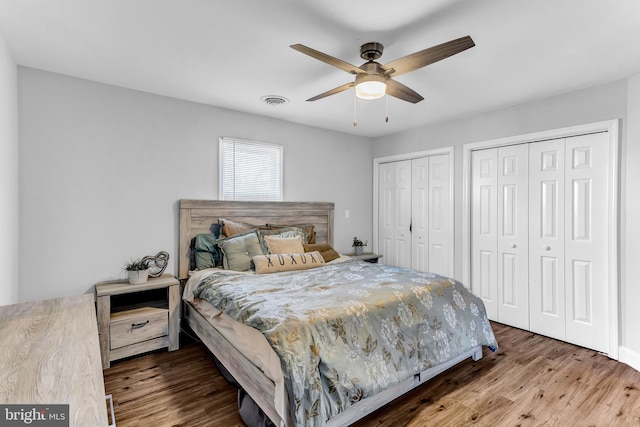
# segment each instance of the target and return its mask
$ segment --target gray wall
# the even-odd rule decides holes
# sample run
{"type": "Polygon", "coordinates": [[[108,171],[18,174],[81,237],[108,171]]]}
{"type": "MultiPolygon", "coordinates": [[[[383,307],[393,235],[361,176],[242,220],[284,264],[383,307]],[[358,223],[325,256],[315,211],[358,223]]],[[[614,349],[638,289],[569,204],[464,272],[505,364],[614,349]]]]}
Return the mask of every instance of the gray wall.
{"type": "Polygon", "coordinates": [[[640,290],[634,278],[640,277],[640,265],[635,258],[640,251],[640,225],[625,218],[640,218],[640,170],[637,166],[640,161],[640,76],[599,86],[484,113],[377,139],[374,142],[374,158],[440,147],[453,146],[455,151],[455,242],[456,278],[462,278],[462,155],[462,144],[489,140],[608,120],[621,119],[621,206],[620,261],[621,267],[620,308],[621,344],[640,354],[640,311],[636,309],[640,302],[640,290]]]}
{"type": "MultiPolygon", "coordinates": [[[[292,201],[332,201],[336,203],[335,247],[348,253],[353,235],[372,240],[372,158],[450,146],[455,149],[455,277],[461,277],[462,144],[621,118],[621,162],[620,309],[621,341],[640,362],[640,310],[640,288],[633,279],[640,276],[640,265],[634,257],[640,252],[640,225],[632,220],[640,216],[640,125],[640,76],[372,140],[120,88],[18,66],[20,152],[19,167],[20,185],[19,300],[28,300],[87,292],[96,281],[121,276],[121,266],[126,259],[168,249],[173,259],[167,272],[177,271],[177,200],[181,198],[217,199],[217,140],[220,135],[279,143],[285,146],[285,199],[292,201]],[[349,220],[344,217],[345,209],[352,211],[349,220]]],[[[17,219],[16,206],[16,132],[9,130],[16,117],[12,96],[15,65],[0,42],[0,149],[10,154],[0,156],[3,187],[0,229],[11,237],[0,242],[0,259],[11,276],[17,278],[15,253],[18,243],[10,241],[17,219]]],[[[0,284],[0,302],[14,299],[15,288],[0,284]]]]}
{"type": "Polygon", "coordinates": [[[180,198],[218,199],[218,137],[227,136],[282,144],[284,148],[285,201],[331,201],[336,207],[334,246],[340,251],[348,252],[354,234],[370,240],[372,227],[372,156],[370,139],[348,135],[121,88],[28,68],[18,67],[18,79],[20,110],[20,301],[75,294],[88,291],[96,281],[122,276],[121,267],[127,259],[167,250],[172,258],[167,273],[177,272],[178,221],[177,202],[180,198]],[[350,209],[350,219],[345,219],[344,210],[350,209]]]}
{"type": "Polygon", "coordinates": [[[622,256],[621,264],[623,321],[627,326],[623,331],[623,339],[625,346],[631,349],[640,355],[640,312],[638,308],[640,304],[640,287],[638,283],[640,276],[640,264],[638,256],[640,252],[640,197],[640,73],[628,79],[628,102],[626,126],[626,144],[623,145],[622,156],[623,177],[621,186],[622,218],[621,236],[622,256]]]}
{"type": "Polygon", "coordinates": [[[18,131],[17,67],[6,46],[4,37],[0,33],[0,269],[3,273],[3,278],[0,282],[0,305],[12,304],[18,302],[19,270],[19,259],[18,255],[19,241],[18,227],[19,221],[19,183],[18,178],[19,156],[18,131]]]}

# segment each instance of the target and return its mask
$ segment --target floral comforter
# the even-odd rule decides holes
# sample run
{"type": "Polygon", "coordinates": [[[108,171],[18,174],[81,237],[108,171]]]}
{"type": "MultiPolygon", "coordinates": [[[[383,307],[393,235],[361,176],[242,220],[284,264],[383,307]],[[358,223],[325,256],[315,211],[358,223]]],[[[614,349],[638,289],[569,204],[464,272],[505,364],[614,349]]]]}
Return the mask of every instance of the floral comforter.
{"type": "Polygon", "coordinates": [[[292,418],[297,426],[322,426],[328,419],[364,398],[371,396],[428,368],[445,362],[478,345],[486,345],[495,351],[497,344],[481,301],[455,280],[428,273],[353,260],[309,270],[261,275],[231,274],[212,274],[201,282],[194,293],[238,321],[261,331],[280,358],[284,377],[290,394],[292,418]]]}

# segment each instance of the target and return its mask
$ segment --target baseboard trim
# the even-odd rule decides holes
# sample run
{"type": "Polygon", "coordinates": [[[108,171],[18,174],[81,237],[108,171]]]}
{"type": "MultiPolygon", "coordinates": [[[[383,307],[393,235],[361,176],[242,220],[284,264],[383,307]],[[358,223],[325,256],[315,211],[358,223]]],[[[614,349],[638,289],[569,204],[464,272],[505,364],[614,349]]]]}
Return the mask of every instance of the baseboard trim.
{"type": "Polygon", "coordinates": [[[626,347],[621,346],[619,349],[619,361],[626,364],[636,370],[640,372],[640,353],[634,351],[626,347]]]}

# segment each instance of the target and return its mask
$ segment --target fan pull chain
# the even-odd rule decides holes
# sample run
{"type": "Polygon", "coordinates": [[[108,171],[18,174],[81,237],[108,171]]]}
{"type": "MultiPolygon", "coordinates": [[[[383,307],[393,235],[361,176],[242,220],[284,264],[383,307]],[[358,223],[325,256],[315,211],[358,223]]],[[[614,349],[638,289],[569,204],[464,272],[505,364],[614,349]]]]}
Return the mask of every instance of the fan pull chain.
{"type": "Polygon", "coordinates": [[[388,94],[385,93],[385,111],[386,115],[385,119],[385,123],[388,123],[389,119],[388,108],[388,94]]]}
{"type": "Polygon", "coordinates": [[[355,94],[355,89],[354,91],[354,115],[353,126],[356,127],[357,125],[357,97],[355,94]]]}

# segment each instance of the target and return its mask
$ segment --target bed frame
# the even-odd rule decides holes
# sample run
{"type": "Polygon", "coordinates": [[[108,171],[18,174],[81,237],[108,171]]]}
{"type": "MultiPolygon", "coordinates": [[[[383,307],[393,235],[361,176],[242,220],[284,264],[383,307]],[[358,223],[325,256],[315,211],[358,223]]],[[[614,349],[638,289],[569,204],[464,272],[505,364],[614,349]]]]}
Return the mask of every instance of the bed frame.
{"type": "MultiPolygon", "coordinates": [[[[271,224],[314,224],[316,233],[316,242],[333,244],[333,232],[334,204],[321,202],[252,202],[188,200],[184,199],[180,201],[179,279],[187,279],[189,270],[189,257],[188,253],[191,240],[198,234],[210,232],[211,225],[217,223],[219,218],[258,225],[271,224]]],[[[194,307],[187,303],[184,308],[184,320],[272,421],[277,426],[285,425],[274,408],[275,384],[268,377],[218,332],[210,324],[194,307]]],[[[471,357],[475,362],[482,357],[482,347],[478,346],[446,363],[426,370],[389,389],[360,401],[327,422],[327,427],[346,426],[366,416],[426,381],[455,365],[471,357]]]]}

